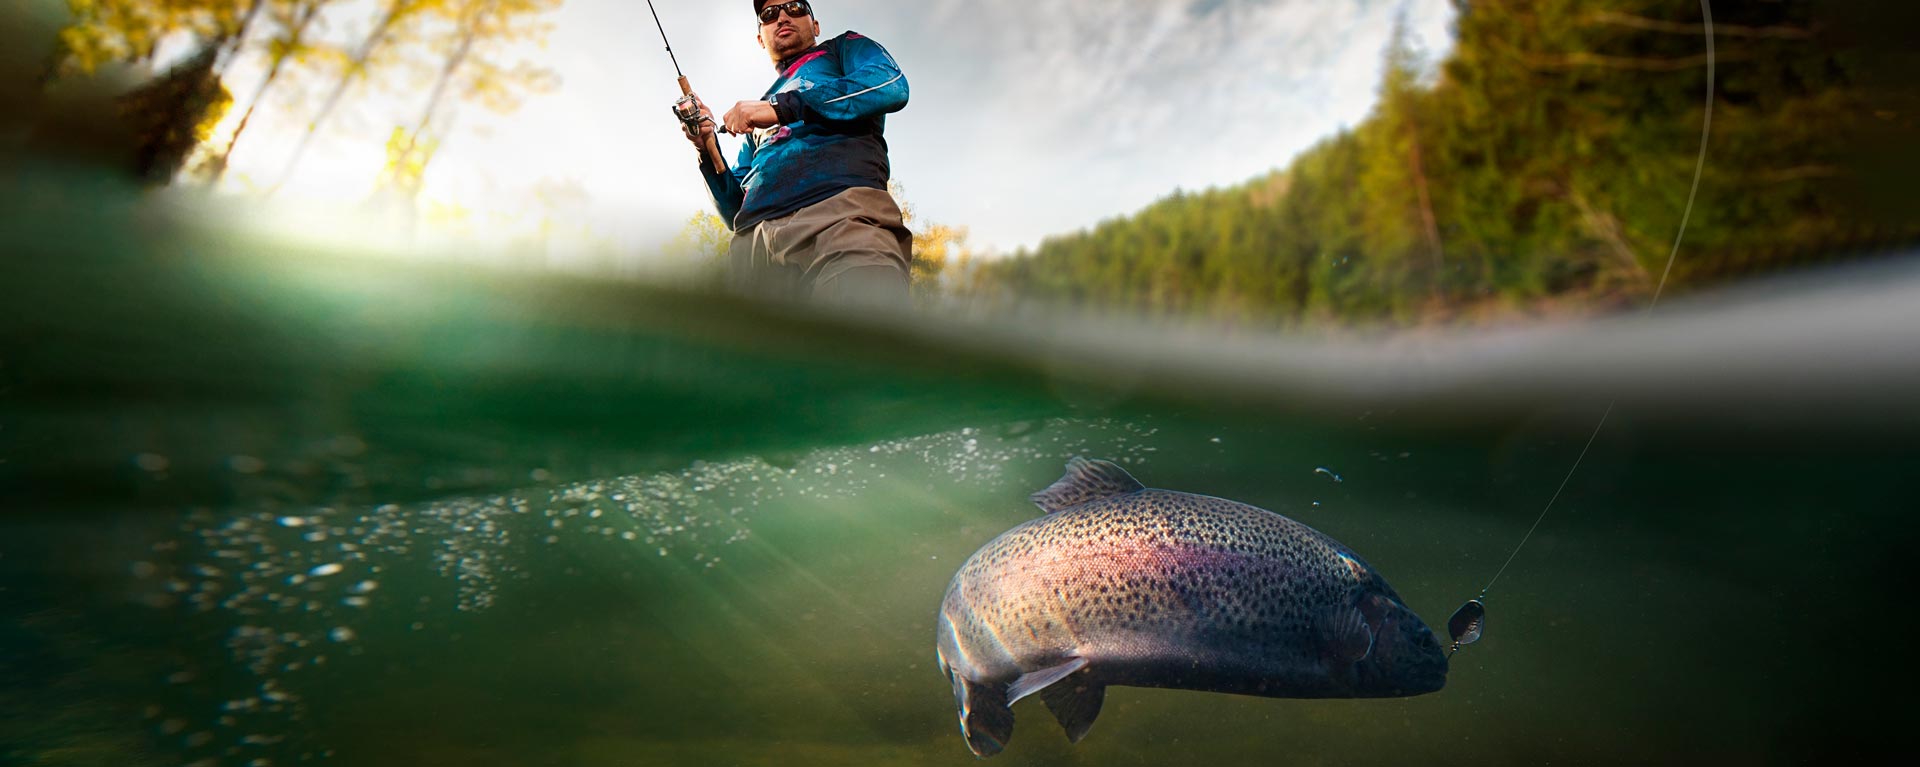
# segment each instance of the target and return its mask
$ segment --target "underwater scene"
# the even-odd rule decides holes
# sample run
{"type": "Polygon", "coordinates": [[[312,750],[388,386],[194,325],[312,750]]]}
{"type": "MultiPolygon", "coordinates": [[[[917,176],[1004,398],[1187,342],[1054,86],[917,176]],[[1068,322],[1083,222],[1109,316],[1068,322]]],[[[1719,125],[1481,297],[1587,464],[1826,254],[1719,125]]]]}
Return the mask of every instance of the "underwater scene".
{"type": "MultiPolygon", "coordinates": [[[[7,263],[0,534],[0,762],[25,765],[796,765],[973,763],[935,643],[943,593],[967,557],[1004,531],[1042,515],[1031,500],[1077,457],[1114,462],[1146,486],[1230,499],[1282,514],[1351,547],[1439,637],[1452,610],[1482,595],[1485,637],[1451,657],[1443,690],[1413,697],[1307,700],[1115,685],[1084,741],[1071,745],[1038,700],[1013,704],[1018,734],[994,760],[1008,764],[1803,763],[1898,741],[1908,672],[1898,649],[1920,453],[1914,272],[1898,265],[1864,270],[1839,284],[1803,278],[1653,314],[1505,337],[1323,342],[1080,320],[903,317],[878,325],[827,312],[553,275],[431,267],[326,254],[259,258],[230,233],[162,223],[32,240],[57,257],[7,263]]],[[[8,225],[32,238],[100,214],[41,199],[8,225]]]]}

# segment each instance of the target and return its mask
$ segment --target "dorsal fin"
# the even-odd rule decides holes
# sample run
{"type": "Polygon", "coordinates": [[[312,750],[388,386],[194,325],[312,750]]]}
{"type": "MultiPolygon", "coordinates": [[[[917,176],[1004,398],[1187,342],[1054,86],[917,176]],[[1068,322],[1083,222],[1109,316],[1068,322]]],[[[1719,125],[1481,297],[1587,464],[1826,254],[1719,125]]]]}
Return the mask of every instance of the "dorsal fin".
{"type": "Polygon", "coordinates": [[[1099,499],[1113,497],[1143,490],[1144,486],[1119,466],[1111,462],[1076,457],[1068,462],[1065,475],[1049,487],[1030,496],[1031,500],[1045,512],[1055,513],[1099,499]]]}

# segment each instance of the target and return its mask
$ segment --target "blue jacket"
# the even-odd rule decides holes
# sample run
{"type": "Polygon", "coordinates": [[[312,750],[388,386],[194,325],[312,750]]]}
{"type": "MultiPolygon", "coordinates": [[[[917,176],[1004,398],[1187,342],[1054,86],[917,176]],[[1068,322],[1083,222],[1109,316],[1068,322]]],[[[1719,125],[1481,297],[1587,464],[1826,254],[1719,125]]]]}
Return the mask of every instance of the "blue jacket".
{"type": "Polygon", "coordinates": [[[849,31],[781,64],[781,75],[762,98],[773,103],[780,124],[749,135],[732,170],[718,174],[703,160],[702,169],[721,216],[737,233],[768,219],[783,217],[851,188],[885,189],[891,175],[884,133],[885,115],[904,108],[909,98],[908,82],[894,60],[877,42],[849,31]]]}

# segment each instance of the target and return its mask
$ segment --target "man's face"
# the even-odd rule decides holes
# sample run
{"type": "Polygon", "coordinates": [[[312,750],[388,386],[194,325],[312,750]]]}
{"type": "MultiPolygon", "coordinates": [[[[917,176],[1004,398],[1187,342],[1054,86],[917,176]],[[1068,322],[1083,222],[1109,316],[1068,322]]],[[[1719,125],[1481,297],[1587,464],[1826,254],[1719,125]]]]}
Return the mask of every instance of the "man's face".
{"type": "Polygon", "coordinates": [[[774,11],[772,20],[760,24],[758,38],[762,47],[769,52],[771,59],[776,63],[809,49],[815,45],[820,29],[810,10],[807,15],[797,17],[789,13],[786,8],[789,4],[783,0],[770,0],[762,4],[762,13],[774,11]]]}

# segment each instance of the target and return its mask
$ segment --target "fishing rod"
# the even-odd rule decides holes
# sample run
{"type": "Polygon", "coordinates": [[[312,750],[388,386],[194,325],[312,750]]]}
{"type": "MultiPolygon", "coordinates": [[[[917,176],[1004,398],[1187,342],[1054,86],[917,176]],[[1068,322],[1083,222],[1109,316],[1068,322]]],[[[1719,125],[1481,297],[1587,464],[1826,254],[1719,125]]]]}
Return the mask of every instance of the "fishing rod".
{"type": "MultiPolygon", "coordinates": [[[[1487,594],[1537,530],[1569,484],[1618,405],[1616,401],[1609,404],[1579,455],[1556,491],[1507,559],[1478,595],[1461,606],[1449,619],[1448,628],[1452,641],[1448,652],[1449,656],[1480,639],[1485,630],[1487,594]]],[[[1709,0],[1701,0],[1705,33],[1707,76],[1702,132],[1696,170],[1681,222],[1670,255],[1655,291],[1645,310],[1645,315],[1651,315],[1658,303],[1670,276],[1690,220],[1703,175],[1712,123],[1716,83],[1716,62],[1714,36],[1714,23],[1709,0]]]]}
{"type": "Polygon", "coordinates": [[[672,107],[673,112],[692,137],[700,135],[702,124],[713,123],[717,133],[705,141],[702,148],[708,162],[717,174],[729,170],[717,138],[718,132],[725,132],[725,128],[708,116],[700,113],[700,103],[696,99],[688,79],[680,69],[665,31],[651,0],[646,1],[662,37],[666,50],[675,69],[682,96],[672,107]]]}

